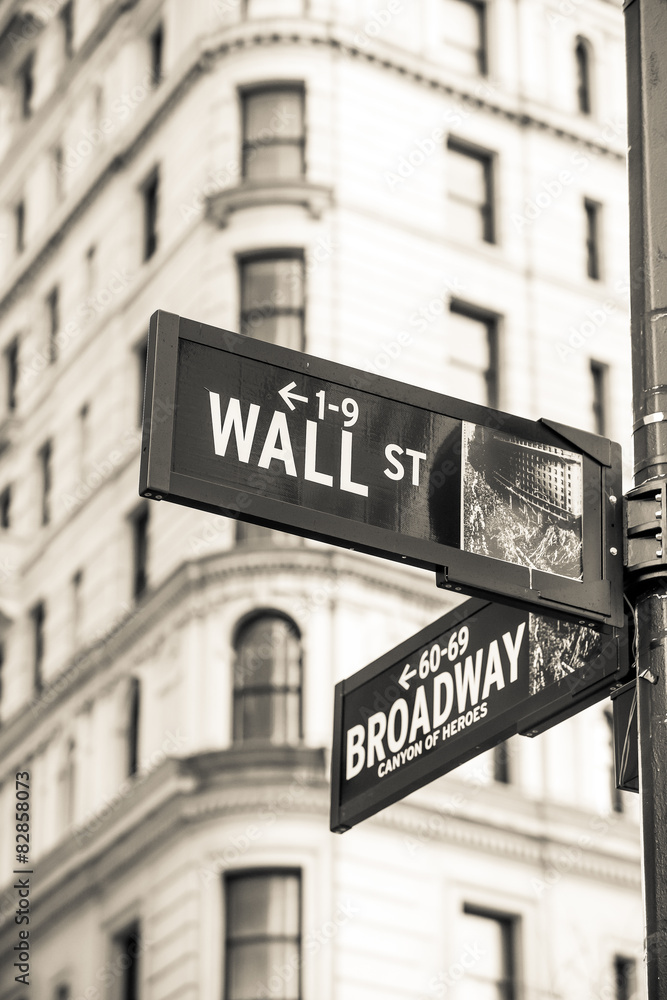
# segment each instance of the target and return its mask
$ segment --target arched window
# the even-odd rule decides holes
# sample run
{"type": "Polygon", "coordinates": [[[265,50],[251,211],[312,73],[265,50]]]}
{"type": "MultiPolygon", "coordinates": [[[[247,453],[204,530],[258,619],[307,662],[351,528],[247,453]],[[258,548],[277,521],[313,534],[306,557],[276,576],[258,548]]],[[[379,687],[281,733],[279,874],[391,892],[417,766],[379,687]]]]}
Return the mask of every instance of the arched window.
{"type": "Polygon", "coordinates": [[[575,54],[577,85],[577,100],[579,112],[586,115],[590,115],[592,110],[591,77],[592,51],[590,43],[582,37],[578,37],[575,46],[575,54]]]}
{"type": "Polygon", "coordinates": [[[254,616],[242,623],[237,632],[234,644],[233,741],[261,740],[278,744],[290,744],[300,741],[302,734],[301,708],[302,662],[301,636],[293,620],[277,612],[268,611],[254,616]]]}

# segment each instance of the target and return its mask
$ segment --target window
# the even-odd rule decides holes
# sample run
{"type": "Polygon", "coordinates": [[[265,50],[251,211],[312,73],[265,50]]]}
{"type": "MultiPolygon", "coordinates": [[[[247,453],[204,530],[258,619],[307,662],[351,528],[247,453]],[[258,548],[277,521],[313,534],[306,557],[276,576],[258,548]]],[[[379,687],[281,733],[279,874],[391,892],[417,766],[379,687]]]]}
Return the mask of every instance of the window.
{"type": "Polygon", "coordinates": [[[305,171],[304,88],[300,85],[266,88],[247,91],[242,94],[243,139],[242,150],[242,175],[247,180],[262,181],[301,177],[305,171]]]}
{"type": "Polygon", "coordinates": [[[145,389],[147,365],[148,340],[145,336],[135,348],[138,382],[137,380],[138,392],[137,422],[139,427],[142,427],[143,417],[143,410],[145,389]]]}
{"type": "Polygon", "coordinates": [[[58,285],[54,287],[46,298],[47,317],[49,336],[49,362],[54,364],[58,357],[58,338],[60,319],[59,296],[59,290],[58,285]]]}
{"type": "Polygon", "coordinates": [[[574,53],[575,54],[577,89],[577,104],[580,114],[590,115],[592,110],[591,89],[591,47],[588,41],[580,37],[576,41],[574,53]]]}
{"type": "Polygon", "coordinates": [[[618,955],[614,959],[614,971],[615,987],[614,1000],[638,1000],[639,995],[638,991],[637,980],[636,962],[634,958],[629,958],[618,955]]]}
{"type": "Polygon", "coordinates": [[[83,570],[79,569],[73,574],[71,583],[72,605],[72,642],[75,647],[78,642],[80,633],[82,614],[83,574],[83,570]]]}
{"type": "Polygon", "coordinates": [[[296,743],[301,739],[302,731],[301,709],[302,655],[300,634],[294,622],[279,613],[269,612],[255,616],[239,627],[234,645],[235,649],[233,707],[233,738],[235,742],[262,740],[278,744],[296,743]]]}
{"type": "Polygon", "coordinates": [[[240,328],[242,334],[302,352],[305,348],[304,321],[304,261],[301,251],[244,258],[240,262],[241,305],[240,328]]]}
{"type": "Polygon", "coordinates": [[[78,415],[79,435],[79,471],[82,476],[84,473],[89,451],[90,407],[87,402],[80,407],[78,415]]]}
{"type": "Polygon", "coordinates": [[[96,271],[97,249],[95,245],[91,243],[86,252],[85,259],[86,281],[87,292],[91,293],[94,292],[96,284],[96,271]]]}
{"type": "Polygon", "coordinates": [[[149,38],[149,52],[151,80],[153,87],[157,87],[162,80],[163,76],[163,62],[164,32],[163,25],[159,24],[153,31],[149,38]]]}
{"type": "Polygon", "coordinates": [[[158,243],[157,221],[158,213],[159,173],[156,168],[143,184],[142,189],[144,229],[143,238],[143,258],[145,262],[152,257],[156,251],[158,243]]]}
{"type": "Polygon", "coordinates": [[[592,389],[592,405],[594,429],[595,433],[603,436],[607,434],[608,414],[608,389],[609,369],[608,365],[591,359],[590,366],[592,389]]]}
{"type": "Polygon", "coordinates": [[[149,513],[148,505],[142,505],[132,517],[133,555],[133,595],[136,601],[144,594],[147,588],[148,533],[149,513]]]}
{"type": "Polygon", "coordinates": [[[499,406],[499,358],[498,337],[499,316],[459,301],[453,300],[450,304],[449,325],[449,362],[452,373],[452,384],[456,389],[455,396],[477,403],[494,407],[499,406]]]}
{"type": "Polygon", "coordinates": [[[21,117],[25,120],[29,119],[33,113],[34,83],[34,54],[31,53],[23,63],[18,72],[17,77],[17,85],[19,96],[19,102],[21,117]]]}
{"type": "Polygon", "coordinates": [[[465,976],[460,985],[460,996],[484,1000],[517,1000],[518,988],[515,966],[515,944],[516,918],[471,906],[466,904],[463,912],[460,931],[462,948],[473,946],[478,960],[466,970],[465,976]]]}
{"type": "Polygon", "coordinates": [[[602,207],[598,202],[585,198],[584,203],[586,234],[586,246],[587,274],[590,279],[601,280],[601,215],[602,207]]]}
{"type": "Polygon", "coordinates": [[[449,216],[450,232],[468,239],[476,239],[491,243],[496,242],[493,196],[493,154],[450,137],[448,141],[449,189],[449,216]]]}
{"type": "Polygon", "coordinates": [[[225,881],[226,918],[225,963],[225,1000],[241,1000],[270,995],[277,1000],[301,1000],[301,894],[300,873],[296,871],[258,872],[228,875],[225,881]],[[283,970],[279,978],[275,974],[276,967],[283,970]]]}
{"type": "Polygon", "coordinates": [[[61,144],[57,144],[52,151],[52,169],[54,177],[54,192],[56,204],[62,201],[65,193],[64,184],[64,158],[63,149],[61,144]]]}
{"type": "Polygon", "coordinates": [[[446,65],[462,73],[485,75],[487,71],[487,44],[486,3],[475,0],[440,0],[442,8],[446,65]]]}
{"type": "Polygon", "coordinates": [[[20,200],[16,205],[14,211],[15,233],[15,249],[18,254],[22,253],[25,248],[25,204],[24,200],[20,200]]]}
{"type": "Polygon", "coordinates": [[[11,486],[7,485],[0,494],[0,527],[4,530],[11,528],[11,486]]]}
{"type": "Polygon", "coordinates": [[[509,745],[505,740],[493,749],[493,777],[495,782],[505,784],[510,784],[512,780],[510,762],[511,755],[509,745]]]}
{"type": "Polygon", "coordinates": [[[49,524],[51,517],[51,498],[52,476],[51,469],[52,447],[51,441],[47,440],[40,449],[38,453],[38,459],[41,481],[41,523],[44,527],[49,524]]]}
{"type": "Polygon", "coordinates": [[[63,46],[63,51],[64,55],[67,60],[71,59],[74,53],[74,33],[73,0],[69,0],[61,9],[59,16],[62,28],[63,46]]]}
{"type": "Polygon", "coordinates": [[[33,688],[36,695],[41,693],[43,685],[43,665],[45,650],[45,628],[46,610],[44,602],[40,601],[30,610],[30,618],[33,648],[33,688]]]}
{"type": "Polygon", "coordinates": [[[61,829],[66,830],[71,826],[74,820],[75,812],[76,768],[76,746],[74,740],[70,739],[67,744],[60,774],[60,788],[61,796],[60,800],[61,812],[61,829]]]}
{"type": "Polygon", "coordinates": [[[4,353],[6,377],[6,405],[8,413],[13,413],[17,407],[17,393],[19,370],[19,340],[16,336],[8,345],[5,349],[4,353]]]}
{"type": "Polygon", "coordinates": [[[141,937],[139,922],[134,922],[115,935],[112,942],[113,957],[111,967],[121,970],[116,993],[114,995],[117,1000],[139,1000],[141,937]]]}
{"type": "Polygon", "coordinates": [[[622,790],[616,787],[616,776],[615,753],[614,735],[613,712],[610,710],[605,710],[604,714],[609,732],[610,764],[609,769],[609,786],[611,807],[614,812],[620,814],[625,812],[625,804],[622,790]]]}
{"type": "Polygon", "coordinates": [[[51,441],[47,440],[40,449],[38,453],[38,459],[41,481],[41,523],[44,527],[49,524],[51,517],[51,496],[52,476],[51,469],[52,447],[51,441]]]}
{"type": "Polygon", "coordinates": [[[138,678],[134,677],[130,679],[128,707],[126,776],[130,777],[137,773],[139,762],[139,736],[140,714],[140,682],[138,678]]]}

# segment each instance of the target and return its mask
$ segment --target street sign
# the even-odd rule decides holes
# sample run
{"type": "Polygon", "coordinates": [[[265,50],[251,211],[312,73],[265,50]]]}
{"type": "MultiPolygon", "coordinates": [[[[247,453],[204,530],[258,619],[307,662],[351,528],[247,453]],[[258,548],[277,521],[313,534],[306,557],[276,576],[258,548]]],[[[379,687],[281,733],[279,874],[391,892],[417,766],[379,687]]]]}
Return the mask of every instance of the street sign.
{"type": "Polygon", "coordinates": [[[142,496],[181,503],[434,570],[441,586],[526,607],[554,608],[564,617],[597,623],[601,628],[622,627],[622,551],[620,447],[606,439],[547,421],[531,421],[198,323],[159,311],[150,320],[140,491],[142,496]]]}
{"type": "Polygon", "coordinates": [[[613,685],[619,684],[628,672],[627,630],[613,636],[557,618],[472,598],[335,687],[332,763],[331,830],[340,833],[516,733],[534,736],[606,696],[613,685]]]}

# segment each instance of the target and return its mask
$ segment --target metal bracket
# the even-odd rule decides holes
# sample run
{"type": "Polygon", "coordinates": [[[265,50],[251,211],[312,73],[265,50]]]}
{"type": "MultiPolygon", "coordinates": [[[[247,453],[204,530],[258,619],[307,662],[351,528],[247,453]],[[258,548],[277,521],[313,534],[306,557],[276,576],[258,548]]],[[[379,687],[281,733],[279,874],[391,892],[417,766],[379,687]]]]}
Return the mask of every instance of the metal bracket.
{"type": "Polygon", "coordinates": [[[663,572],[667,569],[667,548],[663,543],[663,524],[667,511],[667,484],[662,480],[653,480],[631,490],[625,497],[624,512],[624,566],[631,585],[642,581],[663,572]]]}

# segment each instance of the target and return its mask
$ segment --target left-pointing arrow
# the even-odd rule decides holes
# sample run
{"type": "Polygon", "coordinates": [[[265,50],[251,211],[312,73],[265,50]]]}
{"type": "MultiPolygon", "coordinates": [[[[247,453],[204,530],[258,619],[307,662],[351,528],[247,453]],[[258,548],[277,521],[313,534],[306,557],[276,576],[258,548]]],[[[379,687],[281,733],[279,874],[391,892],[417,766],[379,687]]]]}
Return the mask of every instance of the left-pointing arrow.
{"type": "Polygon", "coordinates": [[[409,679],[417,675],[415,674],[417,673],[416,669],[410,670],[410,665],[408,662],[405,666],[399,679],[399,683],[405,690],[409,690],[409,679]]]}
{"type": "Polygon", "coordinates": [[[291,401],[294,400],[308,402],[308,397],[303,396],[293,393],[292,391],[296,386],[296,382],[293,381],[287,385],[280,390],[279,389],[279,394],[291,410],[295,409],[294,403],[291,401]]]}

